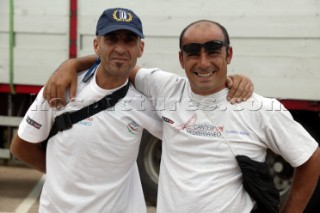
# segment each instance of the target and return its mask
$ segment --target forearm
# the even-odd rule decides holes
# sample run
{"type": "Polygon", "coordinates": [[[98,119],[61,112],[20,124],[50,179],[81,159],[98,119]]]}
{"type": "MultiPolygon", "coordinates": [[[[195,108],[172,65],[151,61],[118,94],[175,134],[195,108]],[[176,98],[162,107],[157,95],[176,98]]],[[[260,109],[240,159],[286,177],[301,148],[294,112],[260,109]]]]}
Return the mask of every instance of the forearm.
{"type": "Polygon", "coordinates": [[[65,61],[57,68],[55,72],[60,72],[60,70],[65,71],[70,71],[75,72],[73,71],[80,72],[88,69],[95,63],[96,59],[96,56],[94,55],[87,55],[89,56],[85,56],[77,58],[71,58],[65,61]]]}
{"type": "Polygon", "coordinates": [[[294,175],[292,184],[288,199],[283,208],[281,212],[284,213],[296,213],[294,212],[300,213],[304,210],[316,186],[319,176],[320,154],[319,147],[311,158],[304,164],[296,169],[294,175]]]}
{"type": "Polygon", "coordinates": [[[91,67],[95,63],[96,59],[96,55],[91,55],[89,56],[84,56],[84,57],[68,59],[61,64],[60,65],[49,79],[44,87],[43,96],[49,103],[51,107],[55,107],[58,108],[62,106],[66,105],[66,100],[65,91],[70,87],[69,93],[70,99],[74,98],[76,94],[77,82],[77,72],[85,71],[91,67]]]}
{"type": "Polygon", "coordinates": [[[80,72],[88,69],[95,63],[97,56],[95,55],[87,55],[89,56],[78,57],[80,58],[69,59],[71,60],[75,60],[76,63],[75,64],[77,72],[80,72]]]}
{"type": "Polygon", "coordinates": [[[41,148],[39,143],[34,144],[23,140],[16,135],[12,141],[10,149],[13,155],[18,159],[24,162],[28,165],[44,173],[46,173],[46,155],[45,151],[41,148]]]}

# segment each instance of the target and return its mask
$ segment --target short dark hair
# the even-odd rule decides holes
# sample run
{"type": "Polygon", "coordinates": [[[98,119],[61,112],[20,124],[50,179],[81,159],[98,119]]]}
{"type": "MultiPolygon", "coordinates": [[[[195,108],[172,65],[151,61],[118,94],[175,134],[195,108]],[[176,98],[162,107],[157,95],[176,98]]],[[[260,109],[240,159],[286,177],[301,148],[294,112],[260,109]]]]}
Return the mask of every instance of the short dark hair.
{"type": "Polygon", "coordinates": [[[214,24],[220,28],[224,36],[224,42],[227,42],[225,43],[230,44],[229,34],[228,33],[225,27],[220,24],[217,22],[209,20],[203,19],[201,20],[199,20],[191,23],[183,29],[180,35],[179,42],[179,46],[180,50],[182,47],[182,40],[185,33],[190,27],[196,24],[201,23],[210,23],[214,24]]]}

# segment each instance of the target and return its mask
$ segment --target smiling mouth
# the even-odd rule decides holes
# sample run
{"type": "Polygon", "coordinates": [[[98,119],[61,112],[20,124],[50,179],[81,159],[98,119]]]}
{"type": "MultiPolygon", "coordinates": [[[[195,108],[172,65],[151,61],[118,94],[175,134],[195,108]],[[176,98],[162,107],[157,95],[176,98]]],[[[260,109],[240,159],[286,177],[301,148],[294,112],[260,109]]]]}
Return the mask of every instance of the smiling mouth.
{"type": "Polygon", "coordinates": [[[203,78],[207,78],[213,75],[214,72],[212,71],[213,72],[204,73],[200,73],[194,72],[198,77],[203,78]]]}

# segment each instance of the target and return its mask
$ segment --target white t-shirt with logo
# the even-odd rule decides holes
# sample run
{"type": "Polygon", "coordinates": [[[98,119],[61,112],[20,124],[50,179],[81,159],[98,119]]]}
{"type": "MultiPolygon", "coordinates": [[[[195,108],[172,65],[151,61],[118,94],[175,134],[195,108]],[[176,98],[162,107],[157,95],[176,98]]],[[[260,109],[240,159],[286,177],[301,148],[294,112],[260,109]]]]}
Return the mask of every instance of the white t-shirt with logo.
{"type": "MultiPolygon", "coordinates": [[[[71,129],[60,132],[48,140],[46,166],[47,172],[40,200],[40,212],[93,212],[136,213],[147,212],[136,161],[143,129],[144,127],[151,133],[158,137],[162,135],[161,122],[146,97],[141,95],[131,84],[127,95],[113,107],[96,114],[73,125],[71,129]]],[[[42,89],[37,98],[28,111],[19,128],[18,133],[21,138],[32,143],[37,143],[46,139],[56,116],[64,112],[77,110],[117,90],[104,90],[97,85],[94,77],[87,83],[81,82],[85,73],[79,73],[76,100],[68,103],[65,109],[57,111],[49,107],[47,103],[42,97],[42,89]]]]}
{"type": "Polygon", "coordinates": [[[135,84],[137,89],[149,97],[163,121],[163,132],[162,155],[160,171],[157,209],[158,213],[166,213],[170,212],[181,213],[197,212],[206,213],[237,213],[241,212],[246,213],[251,211],[255,203],[242,186],[242,175],[234,155],[246,155],[255,160],[261,162],[265,160],[267,148],[280,155],[294,167],[301,165],[309,159],[318,146],[317,142],[296,122],[292,118],[289,112],[275,99],[270,99],[254,94],[248,101],[232,106],[226,99],[228,90],[224,89],[217,93],[207,96],[201,96],[194,94],[191,90],[187,79],[158,69],[140,69],[136,77],[135,84]]]}

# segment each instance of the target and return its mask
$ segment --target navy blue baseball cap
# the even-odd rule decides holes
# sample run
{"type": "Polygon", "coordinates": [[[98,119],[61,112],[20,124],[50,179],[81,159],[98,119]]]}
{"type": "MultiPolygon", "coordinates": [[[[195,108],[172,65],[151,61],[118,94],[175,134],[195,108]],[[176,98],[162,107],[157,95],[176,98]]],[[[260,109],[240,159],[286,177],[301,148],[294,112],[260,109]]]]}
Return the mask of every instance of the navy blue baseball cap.
{"type": "Polygon", "coordinates": [[[140,19],[134,12],[128,9],[122,8],[113,8],[109,9],[106,9],[102,14],[97,22],[96,33],[97,36],[103,36],[113,31],[120,30],[128,30],[133,32],[139,36],[139,37],[144,38],[144,37],[141,20],[140,19]]]}

